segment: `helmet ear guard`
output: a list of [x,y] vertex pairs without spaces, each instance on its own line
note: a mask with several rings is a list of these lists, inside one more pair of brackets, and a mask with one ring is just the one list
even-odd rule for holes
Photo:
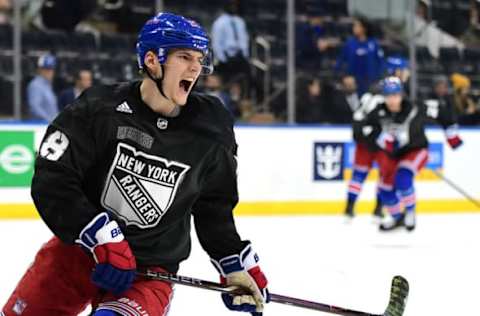
[[213,73],[214,69],[214,62],[213,51],[210,49],[209,49],[206,54],[207,55],[204,55],[202,62],[202,70],[201,74],[204,75],[209,75]]

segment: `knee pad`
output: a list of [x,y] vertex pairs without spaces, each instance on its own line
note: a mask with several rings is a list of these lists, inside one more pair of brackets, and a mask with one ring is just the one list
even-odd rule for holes
[[109,310],[102,309],[102,310],[95,311],[93,315],[92,313],[92,316],[120,316],[122,315],[118,313],[113,311]]
[[401,167],[397,170],[395,177],[395,188],[400,191],[405,191],[410,190],[413,186],[413,181],[414,175],[412,171],[408,169]]

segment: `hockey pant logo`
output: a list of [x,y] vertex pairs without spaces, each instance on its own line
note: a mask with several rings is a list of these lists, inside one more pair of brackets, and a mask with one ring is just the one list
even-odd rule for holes
[[115,157],[106,182],[101,201],[103,206],[114,213],[125,221],[127,225],[134,225],[140,228],[148,228],[156,226],[168,210],[174,199],[178,188],[190,166],[174,161],[169,161],[164,158],[147,154],[137,150],[133,147],[119,142]]

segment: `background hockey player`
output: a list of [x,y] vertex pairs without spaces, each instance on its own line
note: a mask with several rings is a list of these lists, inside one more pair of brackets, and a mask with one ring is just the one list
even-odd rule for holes
[[200,74],[212,72],[208,35],[196,22],[169,13],[161,13],[145,23],[138,37],[137,48],[139,66],[144,75],[142,81],[93,88],[86,91],[57,117],[48,128],[39,151],[31,191],[36,207],[42,218],[55,235],[38,253],[34,262],[20,281],[2,311],[5,316],[77,315],[89,304],[93,305],[93,316],[131,315],[156,316],[166,314],[173,292],[169,283],[136,278],[136,271],[146,270],[176,272],[180,263],[190,255],[190,220],[192,215],[200,242],[221,274],[222,283],[240,285],[249,290],[250,294],[222,297],[228,308],[260,315],[268,296],[267,281],[258,264],[258,258],[249,242],[241,240],[235,228],[232,211],[238,200],[236,174],[236,147],[231,117],[217,98],[191,92]]
[[[377,91],[379,87],[373,87],[371,92],[368,92],[363,95],[360,102],[360,107],[354,113],[353,120],[353,124],[355,147],[354,161],[352,171],[352,176],[348,186],[347,205],[345,211],[345,215],[353,217],[355,213],[355,205],[364,183],[375,161],[377,154],[377,146],[370,146],[368,142],[358,128],[360,122],[384,100],[383,95]],[[401,79],[403,85],[408,81],[410,73],[408,60],[401,57],[388,57],[386,60],[386,71],[389,76],[395,76]],[[378,217],[382,217],[382,206],[378,188],[377,187],[376,202],[373,214]]]
[[371,146],[375,146],[379,149],[377,159],[380,169],[380,195],[384,206],[390,216],[385,216],[380,225],[380,229],[386,231],[394,229],[403,225],[409,230],[413,230],[416,224],[415,217],[416,198],[414,187],[414,177],[424,166],[428,159],[428,143],[425,133],[425,123],[428,116],[436,120],[445,129],[448,142],[452,148],[456,148],[463,144],[457,133],[457,127],[451,113],[443,111],[432,112],[427,110],[423,105],[413,105],[403,94],[403,85],[399,78],[391,76],[382,81],[382,93],[385,100],[366,116],[359,126],[359,130],[366,138]]

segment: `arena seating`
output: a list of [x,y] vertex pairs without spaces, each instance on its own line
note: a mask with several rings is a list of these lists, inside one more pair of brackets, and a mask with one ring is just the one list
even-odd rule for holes
[[[35,73],[35,61],[42,52],[50,51],[58,56],[57,76],[54,87],[58,90],[71,83],[75,72],[83,68],[92,68],[95,81],[107,83],[119,80],[127,80],[136,77],[135,42],[135,34],[109,33],[103,32],[98,37],[90,33],[69,33],[54,31],[29,30],[22,33],[22,48],[24,53],[22,59],[22,71],[24,78],[31,78]],[[259,34],[270,40],[272,47],[272,86],[277,87],[283,86],[286,80],[286,5],[284,0],[274,0],[266,1],[246,0],[242,2],[245,19],[252,39]],[[468,48],[461,52],[454,48],[442,48],[438,59],[433,58],[426,47],[417,47],[416,55],[419,74],[419,96],[428,95],[431,91],[431,77],[436,74],[449,74],[454,71],[459,71],[471,77],[474,85],[479,81],[478,74],[480,70],[480,48]],[[197,19],[209,29],[224,0],[204,1],[200,0],[164,0],[167,11],[178,12]],[[323,0],[322,4],[324,12],[328,15],[324,27],[326,36],[344,40],[351,34],[352,23],[347,15],[346,0]],[[12,56],[12,29],[10,25],[0,25],[0,82],[3,100],[12,100],[11,90],[3,88],[11,84],[13,71]],[[447,0],[432,0],[432,13],[436,20],[447,21],[449,10],[468,10],[470,1],[464,0],[454,2]],[[318,69],[311,69],[325,80],[334,80],[332,68],[339,53],[339,47],[333,47],[326,51]],[[144,19],[154,11],[155,0],[131,0],[128,7],[136,19]],[[396,55],[408,56],[408,48],[384,38],[380,35],[380,42],[387,56]],[[307,9],[319,4],[312,0],[299,0],[298,3]],[[108,16],[112,13],[104,10],[98,14]],[[3,114],[9,111],[0,109]],[[298,13],[303,13],[297,7]]]

